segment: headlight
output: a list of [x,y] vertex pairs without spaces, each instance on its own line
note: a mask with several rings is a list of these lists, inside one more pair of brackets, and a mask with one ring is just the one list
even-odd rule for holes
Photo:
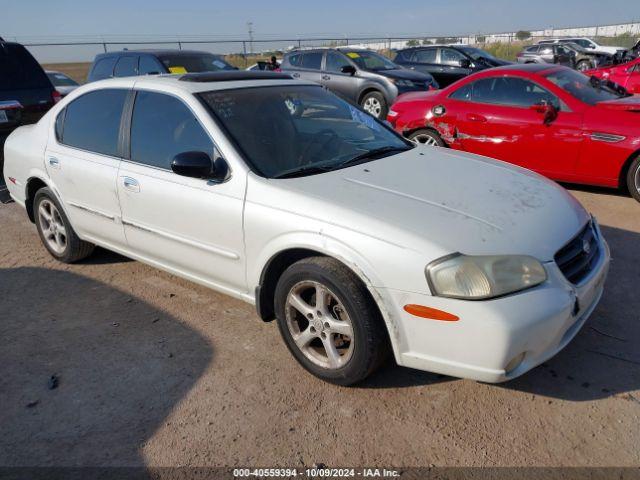
[[460,254],[454,254],[437,260],[428,265],[426,269],[427,279],[433,294],[445,297],[465,299],[485,299],[497,297],[529,288],[544,282],[547,278],[545,269],[539,261],[532,257],[516,255],[500,256],[468,256]]
[[401,87],[414,87],[414,83],[410,80],[398,79],[393,79],[393,82],[396,86]]

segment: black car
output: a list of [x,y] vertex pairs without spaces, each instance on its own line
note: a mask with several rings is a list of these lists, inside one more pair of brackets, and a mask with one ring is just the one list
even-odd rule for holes
[[222,56],[212,54],[208,52],[185,50],[122,50],[124,51],[111,52],[97,55],[88,74],[88,82],[114,77],[124,77],[153,74],[172,73],[194,73],[227,70],[236,70],[236,68],[224,60]]
[[[35,123],[61,98],[40,65],[28,51],[21,44],[10,42],[5,42],[0,39],[0,172],[2,172],[4,161],[3,145],[6,138],[12,131],[21,125]],[[4,188],[4,177],[0,174],[0,197]]]
[[394,62],[407,68],[432,75],[441,87],[445,87],[456,81],[473,73],[486,69],[509,64],[510,62],[494,57],[489,53],[474,47],[462,45],[430,45],[397,50]]
[[604,66],[613,63],[614,59],[614,55],[612,54],[602,52],[598,52],[588,49],[583,48],[578,44],[571,42],[564,42],[562,45],[570,50],[574,53],[573,58],[573,66],[576,70],[583,71]]
[[432,76],[403,68],[382,55],[372,51],[363,49],[323,48],[324,49],[298,50],[285,54],[281,66],[282,71],[290,74],[295,78],[313,81],[323,85],[328,89],[352,103],[359,105],[376,118],[385,119],[389,108],[399,94],[414,91],[425,91],[439,87]]

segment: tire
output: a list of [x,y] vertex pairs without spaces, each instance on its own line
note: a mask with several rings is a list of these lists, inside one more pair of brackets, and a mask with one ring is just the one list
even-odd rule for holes
[[576,70],[577,70],[581,72],[591,69],[593,67],[590,61],[586,60],[580,60],[576,65]]
[[388,111],[388,105],[384,97],[381,93],[376,91],[373,91],[366,94],[361,100],[360,105],[366,112],[379,119],[382,120],[386,119]]
[[416,143],[431,146],[446,147],[446,145],[438,133],[433,130],[429,129],[423,129],[412,132],[407,138]]
[[640,202],[640,155],[638,155],[632,162],[627,172],[626,178],[626,182],[628,190],[630,194],[636,201]]
[[49,188],[45,187],[37,191],[34,198],[34,219],[41,241],[49,253],[56,259],[65,263],[73,263],[88,257],[93,251],[96,246],[80,239],[76,234],[53,192]]
[[[328,257],[311,257],[296,262],[283,273],[277,284],[275,294],[275,306],[278,326],[285,343],[296,360],[308,371],[319,378],[328,382],[345,386],[354,384],[364,379],[380,366],[389,353],[389,343],[385,325],[381,315],[365,286],[353,272],[335,259]],[[325,302],[318,308],[316,301],[318,291],[324,292]],[[332,351],[332,356],[326,346]]]

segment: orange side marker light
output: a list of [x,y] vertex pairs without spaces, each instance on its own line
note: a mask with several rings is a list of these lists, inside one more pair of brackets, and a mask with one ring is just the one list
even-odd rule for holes
[[433,308],[420,305],[413,304],[409,304],[404,306],[404,310],[412,315],[423,318],[442,321],[458,321],[459,317],[450,313],[440,310]]

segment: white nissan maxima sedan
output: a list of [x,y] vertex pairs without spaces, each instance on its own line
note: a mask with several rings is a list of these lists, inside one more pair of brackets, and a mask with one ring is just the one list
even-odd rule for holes
[[276,319],[283,339],[297,361],[312,374],[345,386],[366,378],[390,352],[402,366],[488,382],[501,382],[518,376],[556,354],[576,335],[601,298],[609,261],[609,249],[594,218],[564,189],[531,171],[482,157],[412,144],[375,119],[316,85],[273,72],[235,72],[156,76],[112,79],[80,87],[50,110],[38,124],[19,128],[6,140],[4,173],[12,198],[25,208],[48,252],[63,263],[83,260],[96,244],[254,304],[263,321]]

